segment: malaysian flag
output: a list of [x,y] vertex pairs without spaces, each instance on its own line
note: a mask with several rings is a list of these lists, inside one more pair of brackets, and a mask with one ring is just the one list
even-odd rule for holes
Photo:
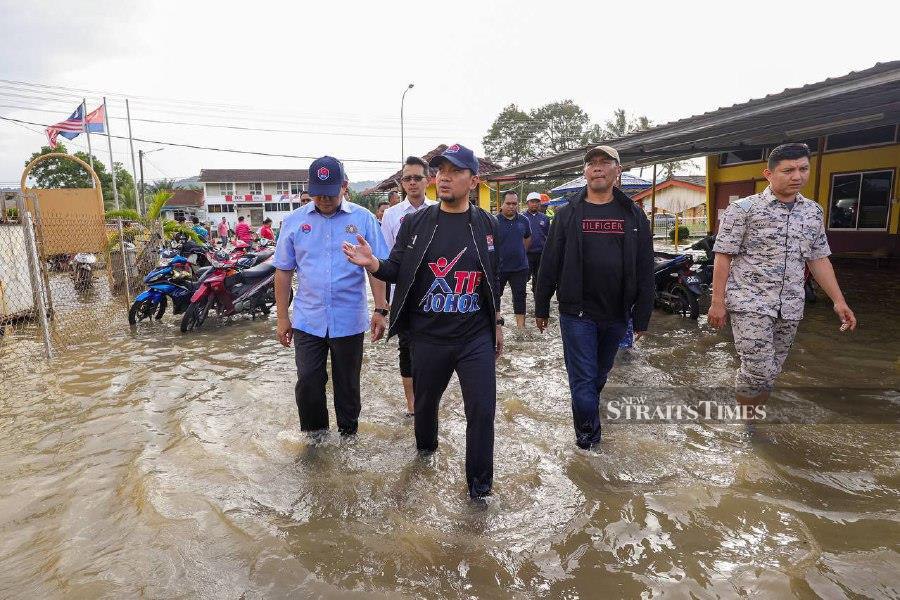
[[105,117],[103,104],[89,114],[84,119],[84,104],[78,106],[71,116],[67,119],[54,125],[47,127],[46,131],[51,148],[57,148],[57,136],[60,135],[70,140],[75,138],[81,133],[85,131],[85,125],[88,132],[102,133],[105,131],[104,122]]

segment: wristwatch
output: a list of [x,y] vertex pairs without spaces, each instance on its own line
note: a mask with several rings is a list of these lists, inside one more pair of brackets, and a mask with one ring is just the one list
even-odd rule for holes
[[389,310],[384,308],[375,308],[374,311],[376,313],[386,317],[387,316],[389,315]]
[[496,325],[501,326],[505,325],[505,321],[503,317],[498,317],[496,320]]

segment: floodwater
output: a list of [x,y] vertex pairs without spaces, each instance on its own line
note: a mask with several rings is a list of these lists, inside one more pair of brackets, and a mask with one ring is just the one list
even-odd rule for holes
[[[459,388],[453,380],[441,407],[440,450],[427,460],[416,454],[396,366],[396,342],[366,345],[361,423],[357,437],[313,442],[300,433],[293,395],[293,353],[275,344],[273,321],[241,319],[182,336],[175,317],[129,330],[122,310],[84,336],[76,351],[63,352],[52,363],[36,362],[5,372],[0,399],[0,598],[261,598],[308,597],[460,598],[765,597],[896,597],[900,596],[898,429],[896,423],[769,425],[750,432],[744,424],[609,424],[597,453],[575,448],[558,330],[507,334],[507,351],[498,364],[495,494],[486,507],[468,501],[463,474],[464,424]],[[861,328],[843,335],[827,301],[810,306],[779,384],[800,401],[816,404],[817,393],[808,386],[869,386],[876,402],[900,404],[900,319],[897,271],[850,266],[839,272]],[[610,387],[729,386],[736,362],[728,333],[657,311],[648,336],[633,351],[620,353]]]

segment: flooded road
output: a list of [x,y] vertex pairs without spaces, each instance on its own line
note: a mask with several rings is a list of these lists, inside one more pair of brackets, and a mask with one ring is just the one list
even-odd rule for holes
[[[128,331],[124,312],[85,337],[78,351],[4,372],[0,407],[0,597],[80,598],[133,597],[275,598],[290,597],[478,598],[735,597],[896,597],[900,594],[899,429],[894,423],[764,425],[751,434],[743,424],[614,424],[606,426],[599,453],[576,449],[558,327],[554,319],[548,334],[507,332],[506,354],[499,362],[494,498],[485,508],[469,502],[463,472],[465,430],[459,389],[454,378],[441,406],[440,450],[427,460],[417,457],[396,365],[396,341],[365,345],[362,419],[357,437],[343,440],[335,432],[317,444],[300,434],[294,395],[293,351],[276,345],[273,321],[238,320],[182,336],[175,316]],[[872,286],[873,268],[838,271],[861,328],[853,334],[840,334],[829,301],[811,305],[779,382],[786,394],[815,405],[818,393],[808,386],[868,386],[879,403],[900,403],[900,285],[895,271],[882,271],[890,286]],[[621,352],[609,383],[610,387],[730,386],[736,362],[729,334],[657,310],[649,334],[634,351]]]

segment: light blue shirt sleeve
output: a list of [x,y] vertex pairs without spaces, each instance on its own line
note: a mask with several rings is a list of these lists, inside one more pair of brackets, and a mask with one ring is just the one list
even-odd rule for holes
[[294,220],[286,220],[282,227],[277,240],[273,260],[273,264],[277,269],[291,271],[297,269],[296,253],[294,245],[294,236],[297,228]]
[[382,232],[381,228],[374,216],[370,213],[367,219],[366,228],[364,236],[368,244],[371,246],[374,256],[382,260],[386,259],[390,253]]

